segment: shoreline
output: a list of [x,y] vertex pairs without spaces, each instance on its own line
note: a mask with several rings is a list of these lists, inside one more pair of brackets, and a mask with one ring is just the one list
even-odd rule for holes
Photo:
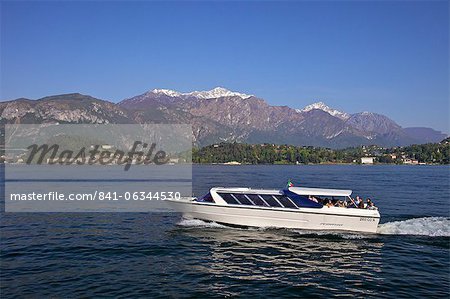
[[290,163],[282,164],[275,163],[269,164],[260,164],[242,163],[238,164],[216,163],[192,163],[192,165],[207,165],[230,166],[234,167],[239,166],[251,166],[249,165],[256,166],[324,166],[331,165],[336,166],[340,165],[359,166],[449,166],[450,164],[406,164],[384,163],[367,164],[349,163],[319,163],[297,164]]

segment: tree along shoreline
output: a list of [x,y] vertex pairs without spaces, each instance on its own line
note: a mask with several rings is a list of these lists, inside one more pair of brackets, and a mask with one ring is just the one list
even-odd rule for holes
[[450,162],[450,150],[449,137],[441,142],[400,147],[385,148],[374,145],[368,146],[353,147],[344,149],[335,149],[307,146],[280,145],[270,144],[219,143],[200,148],[201,149],[194,148],[192,154],[192,162],[195,164],[217,164],[238,165],[242,164],[261,165],[340,165],[367,164],[376,164],[385,165],[390,164],[405,165],[448,165]]

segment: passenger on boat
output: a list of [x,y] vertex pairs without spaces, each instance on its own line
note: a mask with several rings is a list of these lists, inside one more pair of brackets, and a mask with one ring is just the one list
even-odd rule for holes
[[372,200],[369,198],[368,197],[367,202],[366,209],[376,210],[377,208],[374,204]]
[[337,207],[342,207],[342,208],[346,207],[344,203],[344,201],[340,200],[338,200],[335,205]]
[[358,208],[363,209],[365,208],[364,200],[361,198],[358,204]]
[[327,198],[325,198],[325,202],[327,207],[333,207],[333,204],[331,200]]
[[358,195],[355,199],[350,197],[350,199],[348,203],[346,200],[346,206],[349,208],[357,208],[358,206],[358,200],[359,196]]
[[314,196],[309,196],[308,199],[317,203],[318,203],[318,201],[316,197]]

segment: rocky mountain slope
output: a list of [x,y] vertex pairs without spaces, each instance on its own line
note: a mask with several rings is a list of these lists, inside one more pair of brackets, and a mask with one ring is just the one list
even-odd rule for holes
[[126,110],[113,103],[97,99],[92,97],[75,93],[45,97],[38,100],[31,100],[22,98],[12,101],[4,102],[0,102],[0,123],[4,124],[8,123],[21,124],[48,123],[93,123],[97,124],[118,123],[129,123],[131,120]]
[[434,143],[438,141],[436,140],[441,140],[446,139],[447,135],[433,129],[424,127],[409,127],[404,129],[406,133],[407,134],[412,137],[422,142],[429,143]]
[[262,99],[246,94],[232,91],[220,87],[207,91],[198,91],[185,93],[164,89],[155,89],[140,95],[126,99],[116,104],[79,94],[70,94],[47,97],[37,100],[20,99],[0,103],[0,123],[151,123],[188,123],[192,125],[196,145],[205,145],[224,141],[231,142],[270,143],[321,146],[339,148],[351,146],[375,144],[383,146],[392,146],[443,140],[442,136],[438,134],[427,135],[420,131],[404,129],[386,116],[368,112],[357,113],[352,115],[334,109],[321,102],[312,104],[302,109],[295,109],[285,106],[272,106]]

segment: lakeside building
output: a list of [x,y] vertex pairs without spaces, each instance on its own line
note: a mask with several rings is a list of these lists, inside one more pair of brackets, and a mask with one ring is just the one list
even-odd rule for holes
[[415,159],[407,158],[405,158],[401,161],[403,161],[403,164],[414,165],[418,165],[419,163],[419,161]]
[[232,161],[228,162],[222,164],[224,165],[241,165],[241,163],[236,161]]
[[372,157],[361,157],[361,164],[374,164],[374,159],[376,158]]

